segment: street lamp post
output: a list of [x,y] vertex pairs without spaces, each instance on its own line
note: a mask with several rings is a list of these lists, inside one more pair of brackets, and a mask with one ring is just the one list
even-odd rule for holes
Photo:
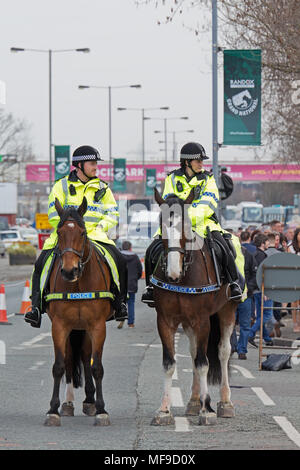
[[[181,133],[194,133],[194,130],[181,130],[177,131],[170,131],[167,133],[171,133],[173,137],[172,144],[173,142],[173,159],[175,162],[176,150],[176,134]],[[161,131],[157,130],[153,132],[156,133],[161,133],[164,131]],[[160,143],[164,143],[164,141],[160,141]]]
[[26,48],[10,47],[10,51],[14,53],[21,52],[35,52],[48,53],[49,71],[49,179],[50,191],[52,184],[52,149],[53,145],[52,138],[52,53],[78,52],[89,53],[91,49],[87,48],[67,49],[54,50],[50,49],[32,49]]
[[[117,88],[141,88],[141,87],[140,83],[136,85],[124,85],[110,86],[79,85],[78,88],[81,89],[93,89],[91,88],[100,89],[107,89],[108,91],[108,106],[109,136],[109,167],[111,172],[112,164],[112,130],[111,107],[111,92],[112,88],[116,89]],[[111,180],[110,176],[112,175],[108,175]]]
[[142,117],[142,156],[143,176],[143,193],[145,193],[145,111],[156,110],[169,110],[169,107],[165,106],[163,107],[158,107],[144,108],[146,107],[140,108],[133,108],[117,107],[118,111],[141,111]]
[[170,120],[185,120],[189,119],[188,116],[183,116],[181,117],[176,117],[160,118],[144,117],[145,120],[163,120],[164,122],[164,127],[165,145],[165,165],[167,165],[168,158],[167,157],[167,132],[168,134],[167,127],[167,121]]

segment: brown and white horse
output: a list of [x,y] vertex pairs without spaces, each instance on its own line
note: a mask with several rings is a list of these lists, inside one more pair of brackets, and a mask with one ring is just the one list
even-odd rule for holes
[[[217,417],[234,417],[234,411],[231,398],[228,375],[228,367],[231,350],[230,339],[235,323],[235,312],[237,304],[232,301],[228,301],[227,292],[228,285],[219,284],[210,250],[200,237],[193,232],[187,210],[194,199],[193,189],[185,201],[172,194],[164,200],[155,189],[155,199],[161,210],[161,227],[164,252],[156,267],[151,281],[154,286],[154,297],[157,314],[157,325],[163,349],[163,365],[165,374],[163,398],[161,404],[152,421],[152,425],[166,425],[175,423],[171,411],[171,395],[172,377],[176,367],[174,337],[178,327],[181,323],[190,343],[190,352],[193,364],[193,379],[191,396],[186,409],[186,415],[199,415],[199,424],[214,424]],[[211,400],[208,390],[208,384],[220,384],[220,401],[217,407],[217,415],[211,407]]]

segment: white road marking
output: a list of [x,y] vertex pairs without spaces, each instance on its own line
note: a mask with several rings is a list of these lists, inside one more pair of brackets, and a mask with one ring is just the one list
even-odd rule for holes
[[12,347],[12,349],[14,349],[21,350],[26,348],[27,347],[32,347],[30,348],[39,347],[43,346],[34,344],[42,340],[47,337],[51,337],[51,332],[47,332],[49,333],[42,333],[36,336],[30,340],[22,343],[21,344],[20,346]]
[[237,365],[232,364],[232,367],[236,369],[246,378],[256,378],[251,374],[252,373],[245,368]]
[[274,419],[287,435],[299,448],[300,446],[300,435],[299,433],[294,427],[287,419],[286,417],[280,416],[273,416]]
[[4,364],[5,366],[6,362],[6,345],[4,341],[0,341],[0,364]]
[[269,406],[274,406],[275,404],[273,400],[267,395],[261,387],[252,387],[252,389],[260,399],[264,405]]
[[37,361],[33,366],[29,367],[29,370],[37,370],[38,368],[44,364],[45,364],[45,361]]
[[190,431],[188,419],[184,417],[175,417],[175,432],[188,432]]

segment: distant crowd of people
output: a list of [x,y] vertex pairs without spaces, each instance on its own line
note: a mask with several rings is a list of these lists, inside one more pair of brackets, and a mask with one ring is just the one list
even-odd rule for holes
[[[238,342],[235,331],[232,337],[232,351],[238,353],[239,359],[247,359],[247,344],[249,343],[256,347],[255,336],[260,327],[261,319],[261,306],[262,300],[260,290],[256,282],[256,274],[258,266],[269,256],[282,252],[291,253],[300,255],[300,227],[285,227],[279,220],[273,220],[267,225],[262,226],[261,229],[240,229],[234,234],[239,237],[245,259],[245,273],[247,289],[247,299],[238,305],[237,312],[237,319],[240,329],[240,334]],[[281,319],[288,313],[284,309],[289,305],[296,310],[292,311],[293,329],[294,332],[300,332],[300,313],[297,309],[300,305],[299,301],[288,304],[281,304],[265,297],[263,300],[263,339],[266,345],[273,345],[272,337],[277,336],[281,336],[281,332],[280,328],[285,326]]]

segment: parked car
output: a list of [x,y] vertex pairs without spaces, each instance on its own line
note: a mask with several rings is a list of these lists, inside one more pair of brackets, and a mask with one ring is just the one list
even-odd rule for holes
[[19,231],[20,230],[6,230],[4,231],[0,231],[0,239],[4,244],[6,249],[11,245],[14,243],[16,243],[24,241]]
[[29,241],[34,247],[38,248],[38,234],[37,230],[31,227],[21,227],[19,230],[20,234],[24,241]]

